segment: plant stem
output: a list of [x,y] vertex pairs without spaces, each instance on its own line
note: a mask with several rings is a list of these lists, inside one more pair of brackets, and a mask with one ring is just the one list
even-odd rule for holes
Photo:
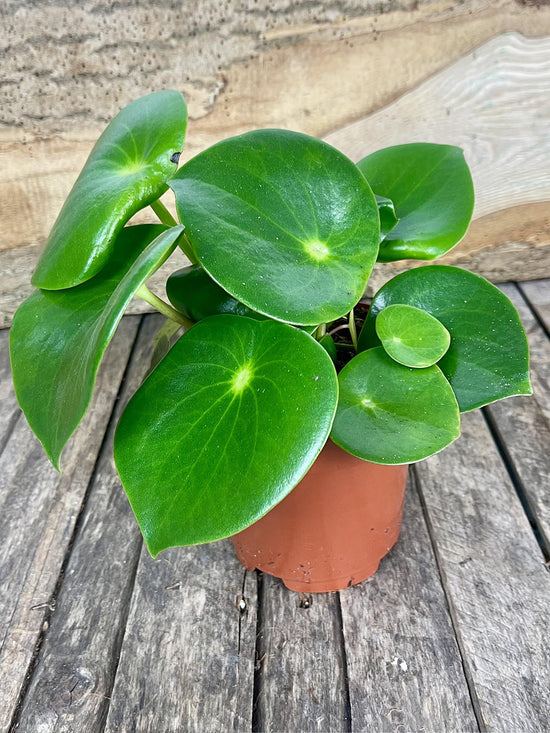
[[321,323],[318,327],[315,335],[316,339],[320,341],[323,338],[327,331],[326,323]]
[[352,308],[349,313],[348,325],[353,345],[357,352],[358,341],[357,336],[356,326],[354,316],[354,309]]
[[160,199],[158,199],[152,203],[151,202],[151,207],[162,223],[168,226],[176,226],[177,222],[167,208],[163,204]]
[[[159,198],[151,204],[151,207],[157,215],[162,223],[168,226],[176,226],[178,223],[161,201]],[[192,246],[184,232],[177,240],[177,244],[193,265],[199,263],[196,257]]]
[[181,314],[149,290],[149,288],[143,283],[138,289],[135,294],[169,319],[178,323],[186,328],[190,328],[194,323]]

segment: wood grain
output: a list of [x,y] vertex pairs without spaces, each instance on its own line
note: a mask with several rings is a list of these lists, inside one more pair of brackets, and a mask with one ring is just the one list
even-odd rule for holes
[[9,353],[9,332],[5,330],[0,332],[0,455],[20,413],[12,383]]
[[411,477],[407,491],[404,521],[399,541],[372,578],[359,586],[341,592],[343,624],[346,649],[353,731],[375,731],[379,733],[399,731],[451,732],[462,733],[478,731],[478,726],[472,705],[457,643],[413,477]]
[[546,331],[550,333],[550,279],[543,279],[541,280],[535,280],[521,285],[520,289],[524,294],[546,328]]
[[[137,574],[135,587],[105,730],[110,733],[121,733],[127,731],[177,733],[183,730],[210,733],[221,731],[247,731],[251,729],[256,621],[256,579],[237,562],[230,540],[206,545],[165,551],[155,561],[143,550]],[[239,611],[239,602],[245,598],[245,610]]]
[[80,508],[82,504],[135,335],[137,326],[136,319],[125,319],[119,328],[100,369],[92,404],[78,431],[68,444],[62,459],[63,475],[58,474],[49,463],[41,447],[22,417],[17,422],[0,458],[0,537],[5,538],[0,557],[0,583],[2,590],[0,597],[0,731],[7,731],[37,643],[51,609],[52,597]]
[[259,678],[258,695],[255,701],[257,730],[273,732],[282,731],[324,732],[349,730],[350,721],[348,715],[345,658],[339,611],[339,599],[337,594],[299,594],[287,590],[280,580],[264,575],[260,606],[261,610],[260,634],[258,640],[258,656]]
[[[236,4],[211,0],[182,7],[176,3],[137,0],[130,5],[95,0],[21,3],[5,0],[0,7],[0,52],[5,60],[0,75],[0,242],[0,252],[17,253],[0,259],[0,324],[7,325],[23,296],[37,257],[58,212],[92,146],[107,121],[128,101],[153,90],[169,87],[180,89],[188,99],[191,118],[183,161],[222,138],[257,127],[285,127],[321,137],[394,108],[393,101],[418,87],[495,36],[511,31],[542,38],[550,36],[550,6],[527,6],[512,0],[464,0],[461,4],[431,0],[389,0],[382,5],[374,0],[345,0],[327,4],[319,0],[261,0]],[[539,191],[527,204],[499,199],[499,207],[512,208],[506,224],[499,218],[486,220],[479,235],[464,241],[465,263],[496,278],[531,277],[534,266],[539,276],[548,268],[548,212],[532,208],[526,227],[524,207],[541,200]],[[509,159],[516,163],[513,181],[534,163],[521,157],[525,141],[535,139],[549,117],[544,95],[548,78],[546,67],[539,68],[539,85],[524,105],[528,120],[512,143],[506,127],[517,106],[526,69],[523,54],[510,58],[505,45],[492,62],[514,67],[516,91],[503,89],[496,82],[485,89],[484,120],[489,120],[488,106],[505,110],[504,116],[493,119],[493,128],[482,129],[482,138],[495,134],[481,151],[483,156],[510,141]],[[409,138],[410,118],[397,118],[381,128],[368,143],[383,148],[399,133]],[[476,120],[459,113],[463,98],[455,99],[447,128],[454,120],[461,136],[470,134]],[[415,131],[433,132],[432,120],[420,111],[414,118]],[[492,191],[498,174],[489,170],[482,182]],[[532,109],[543,98],[533,122]],[[465,108],[479,110],[465,98]],[[545,172],[541,155],[538,168]]]
[[481,413],[473,412],[462,416],[462,437],[443,452],[415,466],[443,581],[450,601],[455,628],[465,663],[474,686],[482,727],[488,731],[521,731],[525,733],[540,733],[547,728],[550,705],[550,661],[547,651],[547,632],[550,622],[550,575],[544,565],[544,559],[516,493]]
[[142,543],[140,532],[117,475],[113,457],[113,437],[118,419],[128,399],[139,386],[147,370],[152,352],[152,339],[163,320],[159,315],[146,318],[139,332],[105,443],[100,454],[87,501],[79,521],[75,538],[61,584],[55,598],[55,611],[51,617],[17,721],[18,729],[22,731],[60,732],[69,730],[99,733],[104,727],[125,627],[131,594]]

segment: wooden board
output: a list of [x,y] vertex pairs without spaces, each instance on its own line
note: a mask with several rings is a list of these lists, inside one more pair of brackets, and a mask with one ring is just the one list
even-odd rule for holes
[[69,443],[62,457],[63,474],[58,474],[49,463],[41,447],[22,417],[17,421],[0,457],[0,537],[10,539],[3,543],[0,558],[0,583],[2,590],[0,597],[0,731],[7,731],[28,671],[43,633],[46,629],[59,576],[102,441],[137,329],[137,319],[124,319],[107,352],[99,373],[92,404],[78,431]]
[[365,583],[341,593],[344,638],[346,643],[351,715],[354,731],[371,731],[392,733],[397,730],[478,732],[478,724],[473,710],[453,627],[413,476],[411,476],[407,492],[403,526],[398,544],[382,562],[378,573]]
[[479,712],[482,729],[490,731],[521,731],[525,733],[539,733],[547,728],[550,705],[550,659],[548,655],[548,630],[550,623],[550,575],[545,567],[544,558],[482,415],[479,411],[462,415],[462,437],[444,451],[416,465],[415,469],[444,585],[448,595],[455,628],[467,673],[472,682],[473,700]]
[[[460,262],[499,279],[549,275],[550,226],[544,197],[549,175],[543,154],[534,159],[531,153],[548,121],[548,64],[545,51],[550,33],[550,8],[545,4],[520,3],[515,0],[449,2],[390,0],[384,4],[354,0],[343,3],[273,0],[236,5],[209,0],[199,4],[150,3],[146,0],[120,5],[93,0],[24,4],[6,0],[0,6],[0,52],[5,60],[0,75],[0,164],[3,174],[0,184],[0,326],[7,325],[25,294],[38,253],[66,196],[100,131],[121,106],[144,93],[170,86],[181,90],[188,100],[191,117],[183,160],[224,137],[258,127],[286,127],[322,137],[331,134],[347,136],[347,125],[385,119],[369,142],[379,148],[391,143],[396,135],[434,135],[434,118],[458,139],[468,135],[482,109],[484,122],[475,153],[486,162],[514,160],[513,184],[523,176],[523,197],[496,194],[494,184],[501,177],[488,164],[481,182],[497,202],[499,214],[478,210],[480,217],[462,246]],[[453,97],[451,107],[442,108],[432,96],[429,111],[415,113],[411,124],[411,107],[400,106],[404,116],[395,116],[394,100],[425,100],[422,83],[435,90],[447,77],[439,77],[456,62],[467,65],[472,83],[489,79],[474,73],[473,51],[493,38],[492,56],[486,58],[493,82]],[[528,41],[510,41],[509,30],[529,37]],[[506,71],[504,89],[498,80],[500,64]],[[461,77],[453,79],[448,91],[459,90]],[[526,184],[538,180],[534,198]],[[526,104],[524,86],[527,79],[530,93]],[[468,110],[477,113],[474,119],[465,116]],[[533,64],[539,65],[533,82]]]

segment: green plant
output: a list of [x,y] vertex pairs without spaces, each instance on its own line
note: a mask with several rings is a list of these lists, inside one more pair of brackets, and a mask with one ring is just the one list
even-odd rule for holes
[[[10,347],[16,394],[30,424],[56,468],[63,448],[88,408],[99,362],[130,299],[137,294],[168,317],[158,337],[154,368],[125,408],[115,436],[115,460],[124,486],[152,555],[170,546],[199,543],[231,535],[261,517],[300,481],[329,437],[356,457],[380,463],[409,463],[443,449],[460,434],[460,414],[509,395],[530,393],[527,340],[514,307],[495,286],[461,269],[442,266],[416,267],[394,278],[376,294],[359,336],[354,313],[375,262],[412,258],[430,260],[447,252],[465,233],[473,210],[473,186],[461,150],[450,146],[414,143],[381,150],[356,165],[332,147],[309,136],[282,130],[258,130],[220,142],[176,170],[188,119],[182,95],[167,90],[139,99],[121,111],[99,139],[59,215],[32,279],[37,289],[18,309],[11,333]],[[166,285],[171,306],[150,292],[144,283],[179,245],[193,265],[173,274]],[[126,226],[131,215],[150,204],[162,224]],[[179,225],[159,200],[169,185],[175,195]],[[348,361],[338,376],[334,361]],[[336,342],[345,328],[349,343]],[[186,333],[171,345],[182,326]]]

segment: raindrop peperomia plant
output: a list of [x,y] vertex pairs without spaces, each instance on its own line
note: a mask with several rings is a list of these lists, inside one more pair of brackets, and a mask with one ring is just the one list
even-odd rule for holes
[[[461,150],[448,145],[410,144],[380,150],[355,164],[338,151],[313,137],[284,130],[258,130],[222,141],[176,169],[188,122],[185,101],[176,91],[163,91],[141,98],[122,110],[101,135],[56,221],[32,280],[37,289],[16,312],[10,339],[14,383],[20,405],[53,464],[58,468],[61,452],[89,406],[99,362],[132,296],[140,296],[168,317],[160,332],[151,371],[124,411],[115,434],[115,463],[151,554],[169,547],[206,542],[234,534],[254,522],[287,495],[305,474],[329,438],[351,454],[370,461],[389,464],[416,462],[443,449],[460,434],[460,414],[507,396],[530,393],[527,340],[514,307],[498,289],[480,277],[451,266],[417,266],[389,281],[375,296],[359,334],[354,313],[375,263],[408,258],[431,260],[449,251],[465,234],[473,209],[473,184]],[[171,305],[152,293],[144,283],[179,246],[193,264],[170,275],[166,290]],[[132,214],[150,204],[161,224],[126,226]],[[179,224],[158,199],[169,187],[174,192]],[[336,342],[332,335],[349,330],[349,343]],[[346,350],[346,364],[336,373],[341,350]]]

